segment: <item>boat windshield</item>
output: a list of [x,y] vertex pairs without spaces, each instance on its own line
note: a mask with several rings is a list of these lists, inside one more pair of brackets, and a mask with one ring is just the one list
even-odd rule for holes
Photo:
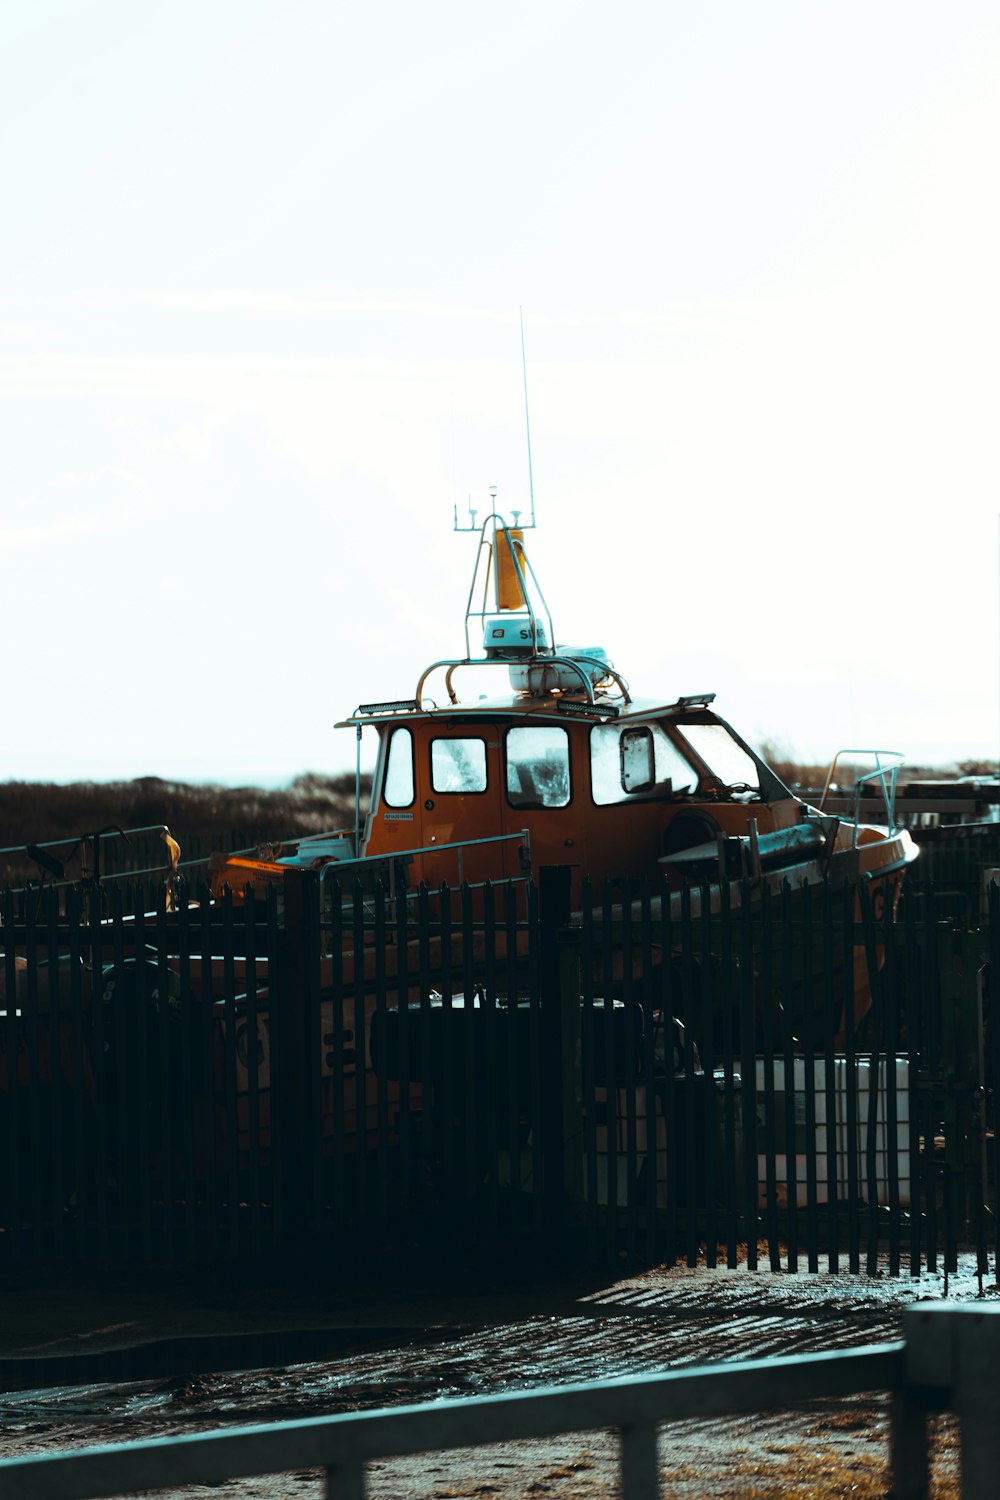
[[759,795],[760,789],[760,777],[758,767],[752,758],[722,723],[682,723],[676,727],[698,757],[724,786]]

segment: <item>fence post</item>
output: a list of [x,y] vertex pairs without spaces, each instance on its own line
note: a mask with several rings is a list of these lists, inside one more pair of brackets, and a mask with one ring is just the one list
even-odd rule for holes
[[957,1244],[974,1236],[979,1252],[981,1235],[976,1233],[984,1188],[983,1163],[985,1133],[983,1129],[983,1031],[979,972],[986,958],[986,940],[981,933],[956,930],[944,935],[939,950],[945,1077],[946,1269],[957,1269]]
[[543,866],[540,871],[539,906],[543,1068],[552,1070],[552,1087],[545,1091],[544,1166],[547,1201],[558,1216],[568,1207],[582,1202],[584,1190],[584,1145],[581,1066],[580,930],[569,926],[571,878],[570,866]]
[[274,1169],[280,1172],[286,1216],[285,1232],[287,1247],[293,1248],[308,1215],[313,1155],[321,1150],[321,1138],[310,1139],[310,1104],[314,1081],[310,1064],[319,1037],[310,1035],[312,977],[318,952],[319,883],[315,872],[288,869],[283,880],[284,909],[279,948],[278,994],[270,999],[270,1029],[277,1044],[272,1055],[272,1090],[278,1084],[276,1100],[280,1134]]
[[[904,1312],[904,1393],[913,1408],[954,1410],[960,1421],[961,1491],[964,1500],[992,1500],[997,1491],[997,1432],[1000,1427],[1000,1305],[938,1303],[913,1305]],[[894,1494],[915,1496],[920,1492],[895,1489]]]
[[569,1205],[581,1205],[584,1199],[585,1157],[582,1084],[582,1025],[580,971],[581,931],[568,925],[559,930],[559,983],[562,1065],[563,1190]]
[[979,931],[965,931],[956,938],[957,960],[962,976],[961,1028],[958,1045],[964,1083],[966,1104],[963,1119],[963,1164],[965,1223],[966,1238],[972,1237],[976,1243],[977,1262],[980,1272],[986,1271],[985,1218],[983,1210],[987,1191],[987,1148],[983,990],[983,968],[988,958],[988,936]]

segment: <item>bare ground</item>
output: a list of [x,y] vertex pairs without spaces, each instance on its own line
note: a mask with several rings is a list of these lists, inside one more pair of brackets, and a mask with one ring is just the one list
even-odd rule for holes
[[[818,1351],[897,1338],[905,1305],[945,1296],[943,1276],[925,1272],[919,1279],[696,1268],[652,1269],[583,1294],[557,1312],[518,1312],[502,1302],[485,1318],[481,1302],[471,1323],[468,1303],[427,1309],[427,1325],[388,1347],[369,1348],[328,1360],[235,1373],[174,1375],[167,1379],[22,1392],[0,1397],[5,1457],[252,1423],[429,1401],[649,1372],[710,1361]],[[667,1423],[660,1429],[662,1495],[683,1500],[709,1495],[754,1500],[847,1496],[861,1500],[889,1494],[886,1401],[875,1394],[735,1420]],[[373,1500],[442,1500],[476,1496],[492,1500],[601,1500],[618,1492],[617,1445],[612,1433],[600,1432],[558,1439],[385,1460],[369,1467],[368,1488]],[[210,1495],[216,1500],[292,1500],[324,1494],[321,1475],[305,1470],[170,1492],[170,1500]],[[938,1421],[934,1494],[940,1498],[958,1493],[955,1425],[944,1417]],[[960,1301],[1000,1296],[992,1280],[980,1285],[971,1261],[950,1277],[947,1294]]]

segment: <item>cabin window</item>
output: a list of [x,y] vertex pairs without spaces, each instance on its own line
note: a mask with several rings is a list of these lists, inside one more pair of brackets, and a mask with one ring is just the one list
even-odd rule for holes
[[431,779],[433,791],[440,793],[481,793],[487,788],[486,745],[484,740],[472,737],[436,738],[431,743]]
[[383,802],[390,807],[403,807],[411,805],[414,799],[413,745],[411,731],[401,727],[393,730],[390,738],[383,792]]
[[622,803],[639,794],[667,796],[674,792],[692,792],[697,784],[697,775],[691,765],[658,724],[627,726],[610,724],[594,726],[590,736],[592,797],[597,806]]
[[759,771],[753,759],[722,723],[686,723],[678,726],[681,733],[712,774],[727,787],[745,788],[759,794]]
[[509,729],[506,737],[507,779],[508,802],[515,807],[564,807],[570,800],[569,738],[566,730],[555,726],[523,726]]
[[651,790],[655,783],[655,766],[652,734],[648,727],[642,726],[638,728],[622,730],[619,743],[621,770],[621,785],[627,793]]

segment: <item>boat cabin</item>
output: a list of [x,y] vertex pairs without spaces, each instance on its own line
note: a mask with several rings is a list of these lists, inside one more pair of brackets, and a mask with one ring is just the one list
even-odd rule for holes
[[376,726],[380,737],[371,804],[360,851],[364,857],[407,862],[409,884],[472,883],[513,877],[552,863],[571,866],[576,896],[581,875],[650,877],[667,869],[678,881],[684,877],[684,860],[672,867],[668,857],[711,845],[705,857],[715,860],[718,836],[744,836],[752,817],[761,836],[797,821],[799,804],[755,753],[709,707],[709,695],[664,705],[651,701],[611,707],[598,696],[592,704],[571,692],[519,695],[470,707],[422,708],[416,704],[362,708],[351,722]]
[[[394,881],[401,875],[409,886],[510,879],[555,863],[571,867],[575,900],[583,877],[649,877],[666,871],[675,883],[704,876],[706,863],[718,861],[719,839],[761,837],[795,824],[807,811],[756,754],[712,709],[713,693],[682,697],[673,702],[635,699],[602,648],[556,646],[552,622],[524,549],[523,533],[493,514],[484,525],[466,613],[466,655],[435,662],[422,673],[413,699],[363,706],[339,727],[375,727],[378,745],[370,812],[357,838],[358,856],[387,862]],[[458,693],[465,669],[493,667],[499,695],[463,702]],[[473,629],[482,629],[482,654],[473,654]],[[473,606],[482,581],[481,608]]]

